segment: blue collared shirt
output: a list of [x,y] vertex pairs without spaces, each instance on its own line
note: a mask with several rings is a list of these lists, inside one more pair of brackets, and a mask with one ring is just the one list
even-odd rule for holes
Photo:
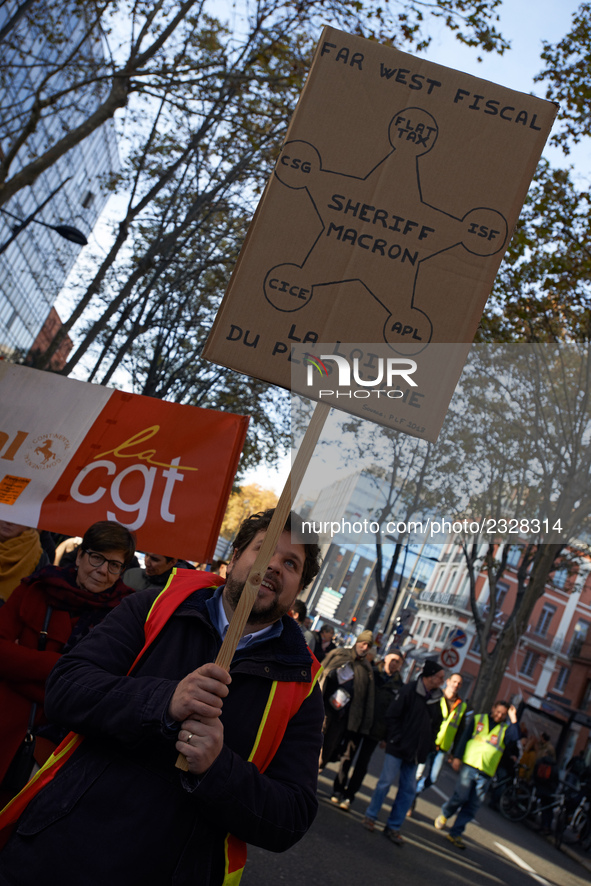
[[[229,628],[229,622],[224,609],[222,597],[223,586],[219,586],[216,590],[213,596],[206,601],[206,606],[212,623],[218,632],[223,641]],[[245,648],[248,646],[252,647],[266,640],[280,636],[283,630],[281,619],[258,631],[242,636],[237,646],[237,651]]]

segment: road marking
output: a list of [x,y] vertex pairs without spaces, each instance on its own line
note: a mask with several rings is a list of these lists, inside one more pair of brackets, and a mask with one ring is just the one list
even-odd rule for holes
[[447,795],[435,785],[431,785],[430,788],[435,792],[445,801],[449,799],[448,795]]
[[548,880],[537,874],[534,869],[509,848],[495,841],[495,845],[520,867],[529,873],[532,878],[545,886],[551,886]]

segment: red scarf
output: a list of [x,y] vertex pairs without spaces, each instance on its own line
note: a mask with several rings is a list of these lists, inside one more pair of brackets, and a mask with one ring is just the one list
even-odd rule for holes
[[109,611],[118,605],[124,597],[135,592],[119,579],[109,588],[104,591],[96,593],[78,587],[76,583],[77,567],[64,567],[47,566],[23,580],[24,584],[38,588],[44,595],[48,605],[55,609],[68,612],[72,618],[73,629],[61,652],[67,652],[107,615]]
[[73,567],[62,568],[54,566],[47,566],[24,579],[21,583],[32,586],[38,586],[45,596],[49,605],[58,610],[66,611],[73,615],[79,615],[90,609],[110,610],[119,604],[124,597],[133,592],[131,588],[127,587],[120,578],[109,588],[98,593],[94,593],[81,588],[76,583],[77,568]]

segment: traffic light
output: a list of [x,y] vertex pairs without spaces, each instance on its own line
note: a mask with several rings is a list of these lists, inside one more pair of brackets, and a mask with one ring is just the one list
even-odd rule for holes
[[410,631],[409,629],[411,620],[404,612],[395,619],[395,623],[393,628],[393,632],[396,638],[396,643],[401,643],[410,636]]

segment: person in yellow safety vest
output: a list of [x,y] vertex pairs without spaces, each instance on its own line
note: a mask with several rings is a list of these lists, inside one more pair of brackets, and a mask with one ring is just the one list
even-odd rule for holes
[[[37,886],[44,878],[60,884],[79,882],[87,886],[128,886],[132,884],[170,886],[237,886],[245,863],[247,842],[277,853],[286,850],[303,837],[316,816],[318,759],[322,742],[323,702],[316,679],[321,668],[289,613],[296,597],[318,572],[320,550],[314,538],[302,534],[302,520],[293,512],[279,535],[228,672],[214,662],[267,531],[274,511],[268,510],[245,519],[236,537],[226,583],[211,572],[176,569],[163,591],[139,591],[129,596],[71,652],[61,657],[47,683],[47,710],[51,719],[74,730],[22,792],[0,814],[0,834],[10,836],[0,855],[0,885]],[[180,752],[186,760],[188,772],[174,766]]]
[[436,782],[441,770],[444,760],[449,757],[460,732],[467,706],[466,702],[462,700],[458,694],[463,682],[461,675],[453,672],[448,678],[443,688],[443,695],[440,702],[443,719],[440,729],[436,738],[436,748],[429,756],[424,765],[419,765],[417,772],[417,795],[428,788]]
[[[452,797],[442,806],[440,815],[436,818],[434,824],[437,829],[443,829],[450,817],[457,813],[456,819],[447,837],[452,844],[462,850],[466,848],[461,835],[469,821],[473,819],[484,799],[490,781],[494,775],[500,762],[506,743],[519,740],[519,728],[517,724],[517,714],[515,706],[505,701],[497,701],[493,706],[490,714],[475,714],[468,718],[461,738],[454,753],[452,765],[455,771],[460,772]],[[506,721],[509,716],[510,726]]]

